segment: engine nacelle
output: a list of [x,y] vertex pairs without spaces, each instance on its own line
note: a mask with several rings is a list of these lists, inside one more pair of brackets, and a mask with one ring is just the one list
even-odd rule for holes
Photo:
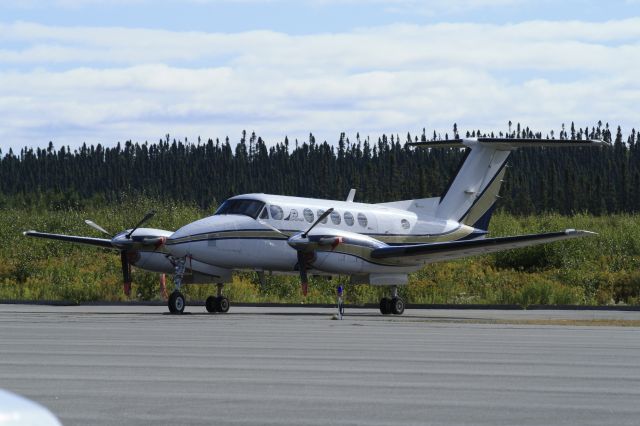
[[173,273],[175,269],[174,265],[167,257],[165,253],[159,252],[148,252],[138,251],[130,259],[131,264],[139,268],[158,273]]
[[315,259],[312,264],[313,268],[335,274],[343,274],[348,275],[369,272],[365,261],[355,256],[338,252],[315,252]]

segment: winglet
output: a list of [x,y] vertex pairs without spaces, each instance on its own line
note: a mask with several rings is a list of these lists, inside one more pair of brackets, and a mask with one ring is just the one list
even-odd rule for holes
[[355,188],[351,188],[347,197],[346,202],[353,202],[355,196],[356,190]]

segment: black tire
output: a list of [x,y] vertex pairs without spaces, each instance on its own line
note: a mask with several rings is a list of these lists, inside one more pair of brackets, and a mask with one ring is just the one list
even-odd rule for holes
[[383,315],[387,315],[391,313],[391,306],[390,308],[391,300],[385,297],[380,300],[380,311]]
[[218,311],[222,313],[226,313],[228,312],[230,307],[230,303],[228,299],[222,296],[217,298],[216,305],[218,309]]
[[183,294],[176,290],[170,295],[168,303],[169,309],[171,313],[176,314],[183,314],[186,303],[186,300]]
[[217,307],[216,301],[216,297],[212,296],[209,296],[206,300],[205,305],[207,312],[212,313],[213,313],[217,312],[216,305]]
[[169,297],[167,305],[168,305],[169,312],[172,314],[176,313],[175,312],[173,305],[173,299],[172,301],[173,296],[173,292]]
[[392,299],[391,298],[390,304],[391,312],[395,315],[402,315],[405,309],[405,304],[402,298],[397,297]]

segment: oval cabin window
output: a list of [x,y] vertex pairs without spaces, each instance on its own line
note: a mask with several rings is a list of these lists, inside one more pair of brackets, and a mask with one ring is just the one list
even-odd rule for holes
[[303,215],[306,221],[310,223],[312,223],[314,220],[314,214],[311,209],[307,208],[306,207],[303,211]]
[[408,229],[410,228],[410,224],[408,220],[406,219],[402,219],[401,221],[401,225],[403,229]]
[[357,217],[359,225],[362,227],[366,227],[368,223],[367,217],[362,213],[358,213]]
[[[317,212],[317,216],[319,217],[326,212],[324,211],[326,210],[319,209]],[[328,221],[328,217],[325,217],[321,222],[322,224],[326,224]]]
[[353,226],[354,222],[354,218],[352,214],[350,212],[346,212],[344,213],[344,217],[345,223],[349,226]]
[[331,220],[333,224],[338,225],[341,223],[341,219],[340,215],[337,211],[333,211],[330,215]]
[[284,215],[283,213],[283,209],[279,206],[275,205],[271,205],[269,209],[272,219],[277,220],[282,220]]

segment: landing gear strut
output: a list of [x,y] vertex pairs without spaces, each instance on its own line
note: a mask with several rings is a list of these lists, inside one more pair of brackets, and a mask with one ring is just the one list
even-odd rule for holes
[[384,315],[394,314],[395,315],[399,315],[403,314],[405,307],[405,303],[403,299],[398,296],[397,291],[397,287],[393,285],[392,290],[392,298],[383,297],[380,301],[380,312]]
[[343,289],[342,284],[337,287],[337,306],[338,310],[337,319],[342,320],[344,313],[343,291]]
[[225,284],[217,284],[217,297],[209,296],[206,300],[205,305],[207,312],[212,313],[218,312],[223,313],[227,313],[230,307],[230,303],[228,299],[222,295],[223,285]]
[[186,300],[183,294],[179,291],[182,284],[182,280],[184,275],[185,267],[185,258],[179,258],[175,260],[175,274],[174,279],[175,285],[175,289],[169,297],[168,302],[168,306],[170,313],[175,314],[182,314],[186,305]]

